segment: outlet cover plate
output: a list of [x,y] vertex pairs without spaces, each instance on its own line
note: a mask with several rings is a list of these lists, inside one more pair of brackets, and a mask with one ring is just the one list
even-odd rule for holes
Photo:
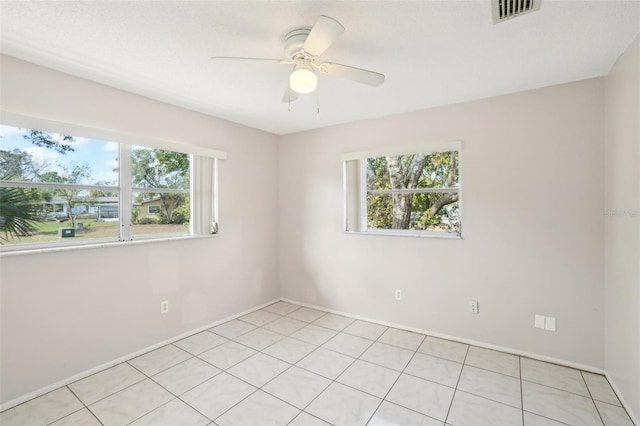
[[554,317],[546,317],[545,322],[545,330],[550,331],[556,331],[556,318]]
[[398,301],[402,300],[402,290],[400,289],[395,289],[395,300],[399,300]]

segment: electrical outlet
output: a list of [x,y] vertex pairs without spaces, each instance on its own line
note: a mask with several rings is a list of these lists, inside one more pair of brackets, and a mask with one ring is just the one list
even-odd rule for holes
[[400,289],[395,289],[395,300],[399,300],[398,301],[402,300],[402,290]]
[[166,301],[162,301],[161,304],[161,314],[165,314],[169,312],[169,302],[168,300]]
[[469,303],[468,308],[470,313],[477,314],[479,313],[479,308],[478,301],[469,301]]
[[550,331],[556,331],[556,318],[554,317],[546,317],[545,320],[545,330]]

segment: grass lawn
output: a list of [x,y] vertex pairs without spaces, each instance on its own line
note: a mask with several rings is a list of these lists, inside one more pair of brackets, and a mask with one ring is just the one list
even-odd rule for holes
[[[94,219],[87,219],[81,218],[76,220],[76,225],[82,222],[84,229],[81,231],[76,231],[75,237],[61,238],[58,235],[58,228],[72,228],[71,221],[64,222],[50,221],[36,223],[36,229],[31,236],[5,240],[0,239],[0,244],[18,244],[50,242],[63,240],[70,241],[78,239],[113,238],[118,237],[118,221],[97,221]],[[143,225],[133,225],[133,235],[141,235],[165,233],[177,233],[188,234],[188,224],[147,224]]]

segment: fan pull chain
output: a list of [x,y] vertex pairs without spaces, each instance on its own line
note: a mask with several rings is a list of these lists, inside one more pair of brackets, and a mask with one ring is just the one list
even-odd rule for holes
[[287,91],[288,95],[288,111],[291,112],[291,91],[290,87]]
[[319,86],[318,84],[316,92],[317,94],[317,105],[316,118],[319,119],[320,119],[320,98],[319,94],[320,90],[319,91]]

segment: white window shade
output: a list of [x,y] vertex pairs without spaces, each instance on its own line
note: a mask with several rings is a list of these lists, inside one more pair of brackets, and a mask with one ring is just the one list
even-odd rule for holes
[[195,155],[191,155],[191,209],[190,232],[193,235],[209,235],[217,233],[218,228],[217,219],[217,158]]

